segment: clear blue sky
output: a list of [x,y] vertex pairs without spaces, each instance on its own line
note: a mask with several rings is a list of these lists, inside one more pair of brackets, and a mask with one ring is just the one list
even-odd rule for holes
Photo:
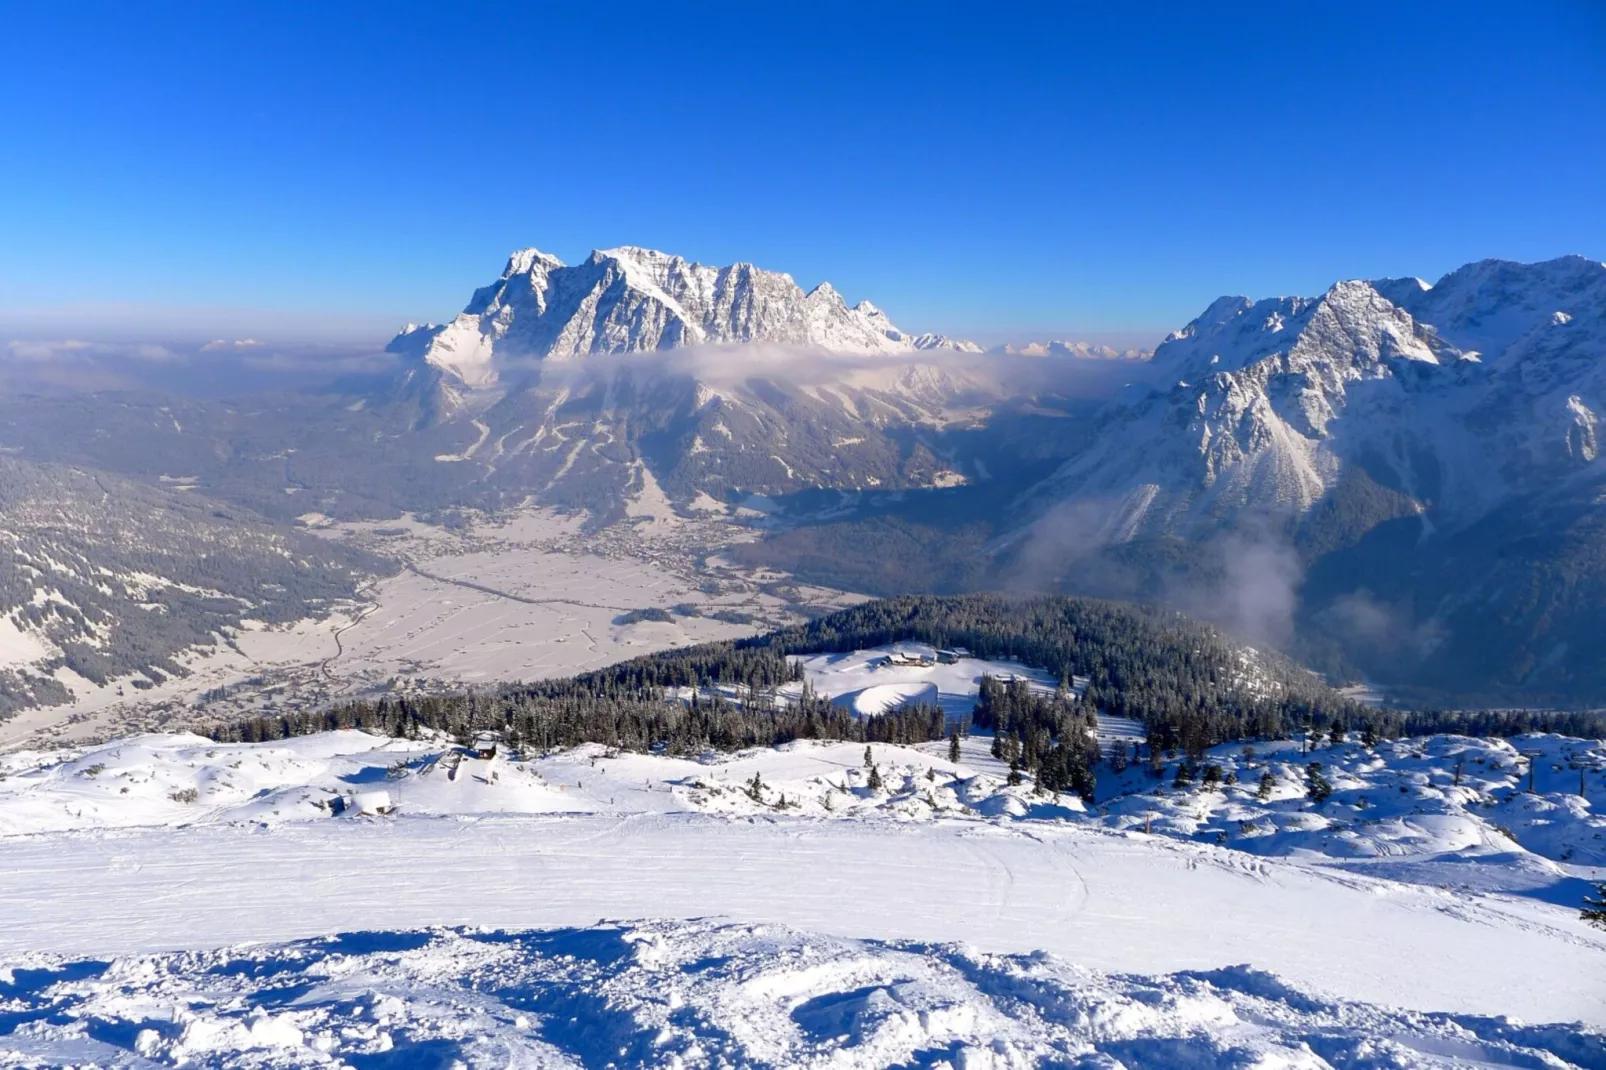
[[0,0],[8,46],[0,66],[0,310],[72,324],[84,306],[112,307],[145,326],[210,308],[299,329],[331,314],[374,326],[453,314],[514,247],[535,244],[571,261],[610,244],[650,245],[713,264],[745,259],[878,302],[903,326],[989,337],[1162,330],[1181,324],[1218,293],[1318,292],[1337,277],[1439,273],[1476,257],[1606,256],[1606,2],[1183,4],[1000,4],[569,4],[91,3]]

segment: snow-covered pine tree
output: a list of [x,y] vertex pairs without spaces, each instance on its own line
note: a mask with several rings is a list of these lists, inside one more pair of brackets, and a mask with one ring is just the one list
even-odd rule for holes
[[1596,882],[1593,897],[1586,893],[1580,915],[1581,919],[1587,923],[1598,928],[1606,929],[1606,882]]
[[1321,762],[1310,762],[1307,767],[1307,796],[1320,807],[1331,795],[1333,790],[1331,783],[1327,780],[1322,771],[1323,767]]
[[957,764],[961,758],[961,750],[959,736],[956,728],[949,735],[948,760],[952,763]]
[[1263,772],[1258,785],[1257,796],[1261,801],[1269,800],[1275,783],[1275,776],[1268,767]]

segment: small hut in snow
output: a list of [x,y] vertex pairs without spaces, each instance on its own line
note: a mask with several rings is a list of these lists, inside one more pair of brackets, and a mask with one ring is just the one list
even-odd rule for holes
[[491,731],[482,731],[475,736],[471,745],[470,749],[476,758],[488,760],[495,757],[501,738],[499,734]]

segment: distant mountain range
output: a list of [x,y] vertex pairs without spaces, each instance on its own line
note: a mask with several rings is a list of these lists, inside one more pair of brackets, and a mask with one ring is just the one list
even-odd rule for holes
[[1164,600],[1290,650],[1339,677],[1367,676],[1443,699],[1606,702],[1606,468],[1600,458],[1600,415],[1606,412],[1606,265],[1577,256],[1533,264],[1484,260],[1429,284],[1414,278],[1339,282],[1318,297],[1220,298],[1150,355],[1062,341],[992,348],[900,330],[877,308],[745,263],[716,269],[646,249],[602,250],[575,267],[526,249],[448,325],[407,328],[390,343],[396,373],[320,392],[215,401],[171,395],[0,396],[0,447],[31,463],[65,463],[146,480],[179,473],[201,494],[280,522],[309,511],[351,517],[536,503],[587,510],[598,525],[624,519],[643,495],[703,513],[762,497],[766,536],[739,553],[820,581],[879,594],[1006,587]]
[[[840,354],[907,356],[924,351],[979,354],[985,351],[977,343],[933,333],[909,334],[894,326],[883,311],[867,300],[851,305],[827,282],[805,292],[788,274],[764,270],[746,262],[715,268],[651,249],[625,247],[595,251],[582,264],[571,266],[533,247],[513,253],[498,280],[476,291],[467,306],[450,324],[407,324],[387,346],[389,352],[417,358],[471,387],[496,384],[510,365],[527,370],[529,361],[570,361],[594,355],[652,352],[699,346],[735,346],[759,343]],[[992,354],[1090,359],[1145,359],[1150,352],[1067,341],[995,345]]]
[[1157,348],[1152,364],[1159,387],[1109,406],[1082,448],[1021,499],[1030,519],[1014,536],[1020,546],[1060,544],[1067,552],[1032,556],[1039,565],[1063,565],[1067,582],[1114,556],[1137,568],[1139,588],[1176,567],[1176,544],[1208,541],[1231,529],[1288,547],[1298,554],[1297,622],[1304,639],[1339,649],[1381,675],[1414,679],[1445,691],[1485,688],[1496,680],[1519,689],[1606,692],[1606,469],[1599,461],[1599,422],[1606,409],[1606,265],[1577,256],[1529,265],[1490,260],[1465,266],[1431,285],[1417,279],[1341,282],[1316,298],[1223,298]]

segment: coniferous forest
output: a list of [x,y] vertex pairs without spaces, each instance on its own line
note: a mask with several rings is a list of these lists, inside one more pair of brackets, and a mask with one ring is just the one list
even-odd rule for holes
[[[510,744],[547,749],[594,742],[624,749],[690,753],[782,744],[799,738],[904,743],[931,742],[973,726],[996,735],[1005,757],[1069,790],[1091,791],[1087,776],[1099,757],[1089,731],[1100,715],[1133,718],[1144,727],[1151,750],[1199,757],[1209,746],[1234,740],[1279,738],[1334,728],[1371,738],[1442,731],[1498,735],[1539,729],[1600,736],[1599,715],[1520,713],[1459,714],[1369,708],[1340,695],[1312,673],[1280,656],[1251,648],[1174,612],[1105,601],[1049,596],[968,595],[948,597],[913,596],[870,602],[766,635],[647,655],[579,676],[448,695],[403,696],[345,703],[314,713],[267,716],[204,728],[218,740],[260,741],[341,728],[359,728],[401,737],[439,729],[465,739],[479,730],[500,731]],[[1052,698],[1034,694],[1020,681],[985,680],[969,724],[955,725],[937,707],[915,706],[864,719],[803,687],[800,697],[782,703],[777,690],[804,680],[794,656],[853,651],[907,640],[966,649],[979,658],[1015,660],[1058,677],[1063,686]]]

